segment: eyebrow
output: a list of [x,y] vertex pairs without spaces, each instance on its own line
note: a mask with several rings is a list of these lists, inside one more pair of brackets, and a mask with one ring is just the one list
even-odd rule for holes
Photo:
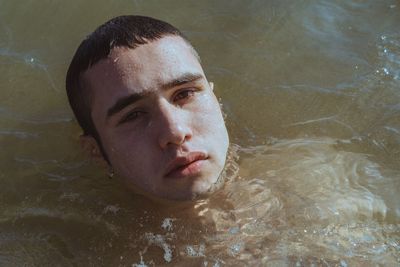
[[146,93],[135,93],[119,99],[118,99],[114,105],[108,109],[107,114],[107,118],[108,118],[119,112],[125,108],[126,107],[136,102],[145,97]]
[[[142,99],[151,93],[149,92],[146,92],[142,93],[134,93],[122,98],[118,99],[115,104],[108,109],[107,114],[107,118],[108,118],[119,112],[125,108],[126,107]],[[184,74],[173,80],[166,83],[161,86],[162,90],[165,90],[188,83],[197,81],[204,78],[203,74],[197,73],[184,73]]]
[[182,85],[187,83],[194,82],[203,78],[204,77],[202,74],[198,73],[184,73],[184,74],[177,78],[173,80],[162,85],[162,89],[166,90],[170,88]]

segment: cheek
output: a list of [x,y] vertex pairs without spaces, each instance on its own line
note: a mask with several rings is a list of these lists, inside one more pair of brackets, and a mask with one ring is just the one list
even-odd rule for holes
[[219,104],[215,97],[211,97],[203,101],[200,109],[195,112],[197,117],[194,121],[196,130],[200,133],[212,135],[214,139],[225,138],[227,137],[225,124]]
[[157,168],[154,165],[159,161],[153,159],[154,154],[147,144],[146,140],[140,139],[135,139],[131,136],[127,137],[118,136],[113,138],[120,140],[112,143],[109,158],[114,169],[128,184],[132,183],[144,188],[148,188],[153,183],[152,179],[143,179],[143,177],[154,177],[153,169]]
[[134,134],[128,129],[122,129],[110,134],[106,137],[108,141],[105,148],[107,152],[112,163],[119,164],[127,162],[139,162],[144,160],[147,154],[142,151],[150,150],[146,146],[146,136],[142,134],[139,136]]

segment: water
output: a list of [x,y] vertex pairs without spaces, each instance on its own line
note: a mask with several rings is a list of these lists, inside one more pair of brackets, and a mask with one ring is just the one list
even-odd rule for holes
[[[163,266],[398,266],[400,261],[400,1],[394,1],[163,1],[4,1],[0,2],[0,180],[0,266]],[[111,17],[130,13],[149,15],[166,20],[182,29],[193,42],[200,54],[209,79],[214,82],[224,110],[232,144],[230,150],[225,187],[207,200],[200,201],[194,206],[183,204],[178,206],[155,203],[128,192],[82,154],[78,141],[79,130],[68,106],[64,89],[65,72],[73,53],[81,39],[98,25]]]

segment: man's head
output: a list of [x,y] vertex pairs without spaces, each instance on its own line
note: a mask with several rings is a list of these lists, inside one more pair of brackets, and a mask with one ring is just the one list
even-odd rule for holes
[[84,132],[83,141],[91,149],[93,155],[102,157],[124,181],[130,188],[159,197],[171,199],[189,199],[207,192],[217,180],[224,166],[228,144],[228,137],[218,102],[213,92],[212,85],[207,81],[195,51],[179,30],[164,22],[147,17],[135,16],[121,16],[113,19],[101,26],[81,43],[68,70],[66,84],[69,100],[76,117]]

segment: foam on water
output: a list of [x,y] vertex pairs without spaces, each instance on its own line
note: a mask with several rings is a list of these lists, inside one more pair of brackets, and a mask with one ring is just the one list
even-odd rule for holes
[[165,239],[166,237],[158,234],[156,235],[152,233],[147,233],[146,232],[145,237],[149,242],[150,245],[155,245],[163,249],[164,253],[164,260],[167,262],[171,262],[172,260],[173,255],[171,245],[168,244]]

